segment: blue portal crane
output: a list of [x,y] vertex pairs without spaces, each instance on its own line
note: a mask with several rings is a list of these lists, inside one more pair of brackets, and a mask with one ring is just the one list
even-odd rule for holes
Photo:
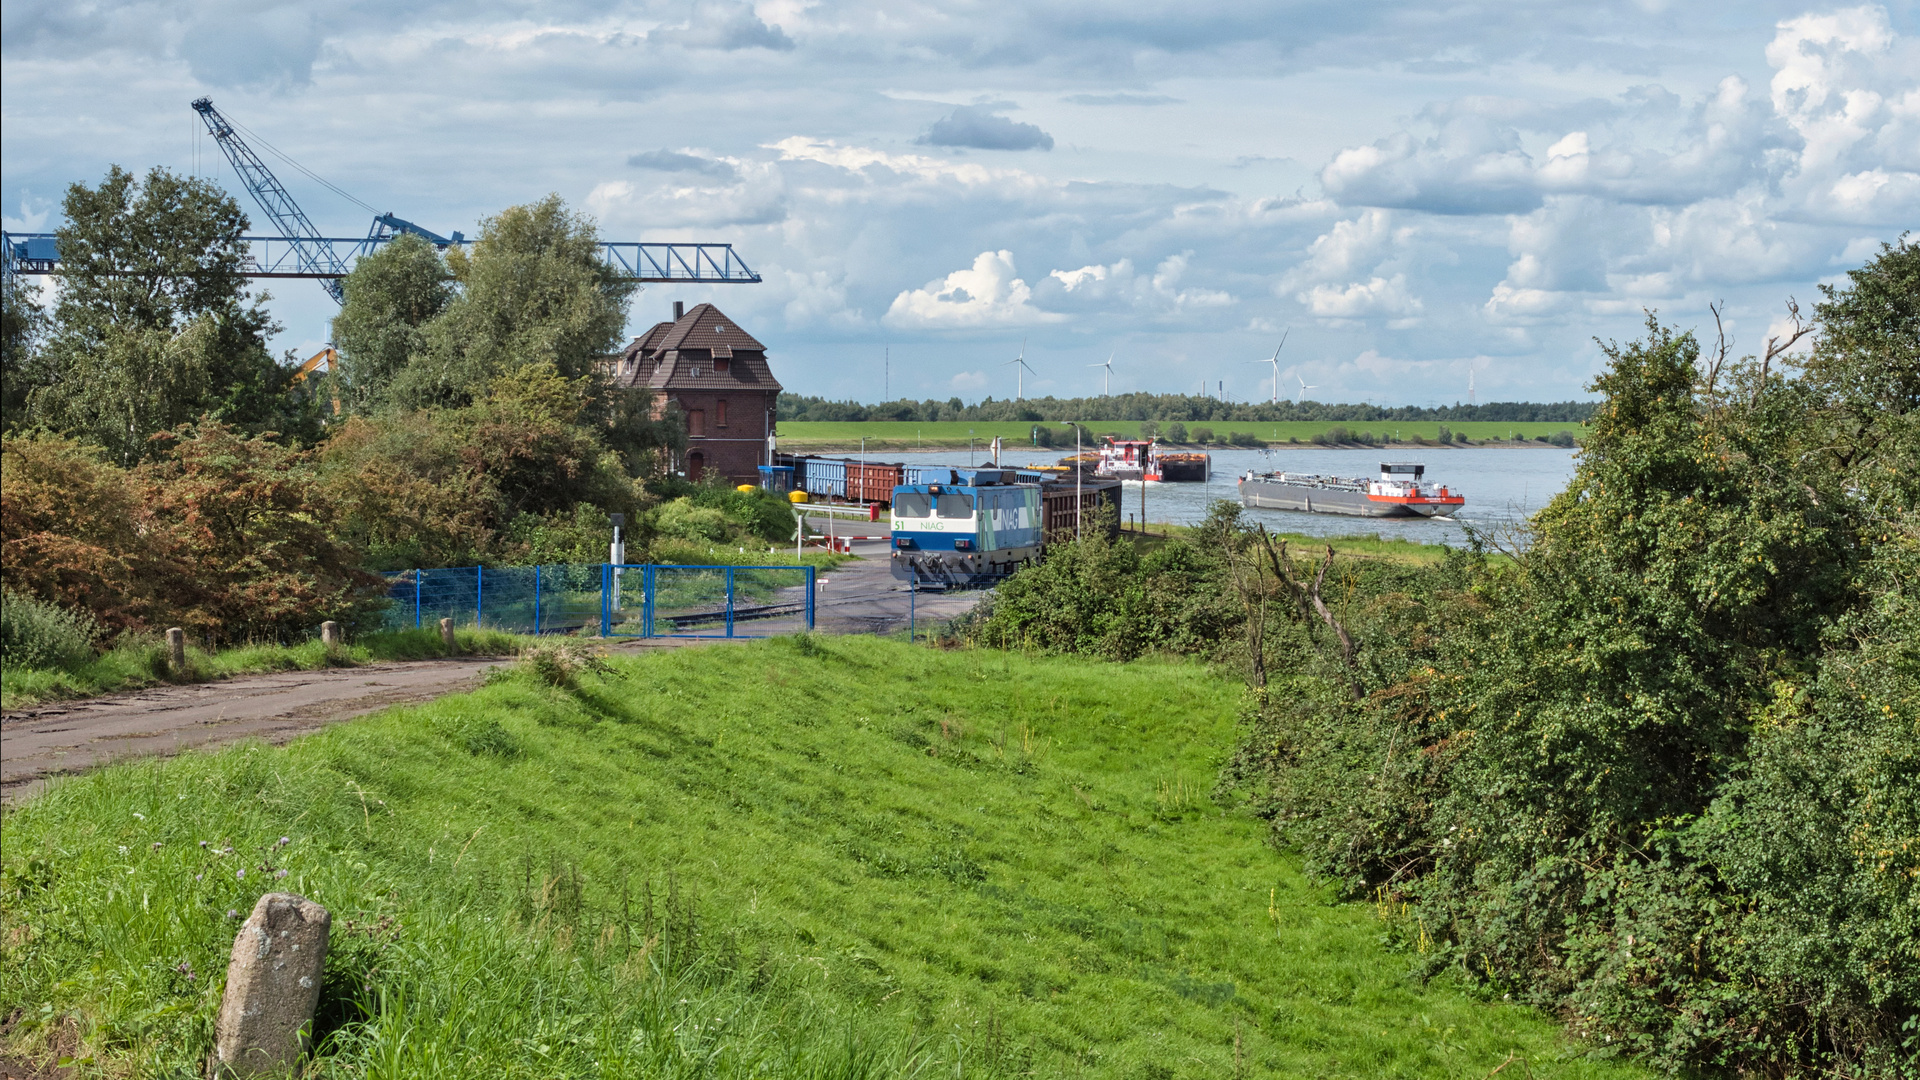
[[[316,278],[337,303],[344,299],[342,280],[355,260],[402,234],[415,234],[441,248],[471,243],[459,231],[444,237],[390,213],[376,214],[365,238],[323,236],[232,123],[204,97],[191,102],[251,194],[282,235],[241,237],[249,249],[243,268],[249,278]],[[759,282],[763,279],[732,250],[732,244],[704,243],[601,241],[598,258],[621,282],[706,284]],[[0,271],[9,284],[16,273],[32,275],[57,273],[60,261],[55,233],[0,233]],[[353,202],[360,202],[315,175],[316,180]]]

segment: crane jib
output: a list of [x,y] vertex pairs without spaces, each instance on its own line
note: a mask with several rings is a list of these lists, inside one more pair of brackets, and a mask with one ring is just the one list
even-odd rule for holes
[[[376,215],[365,237],[324,237],[234,125],[204,96],[191,103],[257,203],[283,235],[240,237],[247,248],[240,269],[252,278],[315,278],[337,303],[345,300],[341,280],[350,272],[353,262],[403,234],[414,234],[441,248],[471,244],[459,231],[446,238],[390,213]],[[602,241],[598,246],[598,259],[615,281],[641,283],[759,283],[762,279],[725,243],[631,242]],[[10,284],[15,274],[38,275],[61,273],[56,233],[0,233],[0,277]],[[282,154],[294,166],[351,201],[357,201]]]

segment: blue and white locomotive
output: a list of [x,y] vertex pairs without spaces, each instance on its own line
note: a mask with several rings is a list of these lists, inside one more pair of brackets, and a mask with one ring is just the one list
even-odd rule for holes
[[902,484],[893,490],[891,522],[893,539],[892,572],[896,578],[925,586],[948,587],[988,583],[1040,558],[1044,547],[1041,487],[1038,483],[1022,482],[1013,470],[985,469],[925,470],[926,475],[907,478],[945,481]]

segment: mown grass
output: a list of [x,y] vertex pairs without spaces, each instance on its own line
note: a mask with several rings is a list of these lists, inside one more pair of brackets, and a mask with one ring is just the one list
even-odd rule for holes
[[[1002,423],[869,421],[865,422],[809,422],[783,421],[780,425],[781,445],[796,449],[856,450],[864,436],[868,450],[945,449],[990,443],[997,434],[1007,446],[1029,446],[1035,426],[1044,426],[1055,432],[1057,448],[1063,431],[1067,454],[1073,445],[1071,429],[1059,423]],[[1299,421],[1291,422],[1200,422],[1186,424],[1190,433],[1195,427],[1209,427],[1220,440],[1235,432],[1245,432],[1273,444],[1286,444],[1293,438],[1304,444],[1338,426],[1357,436],[1365,432],[1380,440],[1413,443],[1422,439],[1436,446],[1441,422],[1384,422],[1376,423]],[[1475,441],[1528,441],[1566,431],[1578,439],[1584,434],[1581,424],[1564,422],[1516,423],[1471,421],[1443,425]],[[1095,436],[1112,434],[1140,438],[1140,421],[1091,421],[1085,425]],[[1167,423],[1158,425],[1163,438]]]
[[[0,671],[0,708],[20,708],[49,701],[68,700],[156,685],[214,681],[241,675],[355,666],[379,661],[425,659],[447,655],[437,629],[416,629],[369,634],[330,652],[317,638],[296,645],[256,644],[212,651],[189,645],[185,672],[170,672],[164,640],[152,636],[130,637],[89,661],[72,668],[38,668],[10,664]],[[511,656],[528,639],[498,631],[465,628],[455,631],[461,653]]]
[[269,888],[302,892],[333,911],[335,931],[323,993],[319,1077],[696,1077],[701,1076],[1443,1077],[1644,1075],[1626,1066],[1584,1059],[1547,1018],[1406,977],[1410,958],[1381,943],[1418,938],[1393,912],[1333,901],[1266,845],[1263,825],[1207,796],[1234,733],[1237,690],[1201,666],[1155,660],[1122,666],[982,651],[945,652],[874,639],[795,638],[612,660],[611,671],[547,683],[529,666],[479,691],[330,728],[284,747],[250,746],[111,768],[58,784],[9,814],[0,835],[0,1014],[16,1017],[0,1044],[29,1056],[57,1043],[100,1075],[198,1076],[237,919]]

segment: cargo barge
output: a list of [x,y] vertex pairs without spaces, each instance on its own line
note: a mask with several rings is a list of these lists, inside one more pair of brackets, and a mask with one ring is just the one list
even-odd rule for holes
[[1105,435],[1096,452],[1062,460],[1063,464],[1084,462],[1093,464],[1095,475],[1126,481],[1174,482],[1206,482],[1210,477],[1210,457],[1204,453],[1173,453],[1165,451],[1155,440],[1132,440]]
[[1424,517],[1449,516],[1464,504],[1464,497],[1445,486],[1423,484],[1424,465],[1420,463],[1381,463],[1379,479],[1347,478],[1285,472],[1260,474],[1249,472],[1238,483],[1242,505],[1251,508],[1278,509],[1367,517]]

